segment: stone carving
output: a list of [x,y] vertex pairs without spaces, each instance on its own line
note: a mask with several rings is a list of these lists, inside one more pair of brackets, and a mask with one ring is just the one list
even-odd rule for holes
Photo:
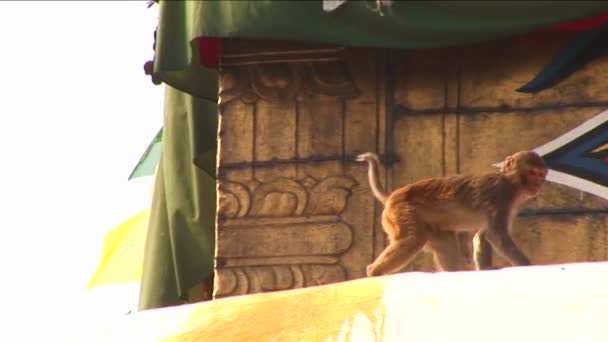
[[[350,160],[361,149],[367,150],[375,146],[375,137],[362,138],[360,132],[351,133],[352,127],[376,127],[376,105],[373,99],[360,99],[359,80],[368,76],[350,73],[352,54],[342,47],[259,40],[224,40],[220,73],[219,109],[221,114],[219,130],[218,167],[219,200],[217,216],[215,298],[243,294],[296,288],[330,283],[358,277],[364,268],[362,260],[370,259],[373,253],[371,244],[362,252],[353,250],[365,244],[370,235],[369,208],[358,210],[362,200],[350,199],[356,182],[347,174],[352,172],[346,160]],[[365,232],[353,225],[362,218],[368,218]]]
[[298,46],[290,46],[285,50],[277,49],[277,46],[261,47],[249,47],[255,50],[247,54],[233,53],[229,45],[224,54],[220,71],[220,96],[222,105],[238,98],[245,103],[252,103],[260,99],[271,102],[297,99],[303,94],[313,95],[318,94],[347,98],[357,97],[360,92],[356,86],[343,59],[344,48],[335,47],[321,47],[313,48]]
[[316,215],[340,215],[344,209],[349,195],[356,182],[351,177],[344,176],[340,177],[329,177],[319,181],[311,177],[298,181],[287,178],[279,178],[271,182],[261,184],[255,180],[247,185],[235,182],[222,182],[219,187],[220,195],[220,208],[218,214],[221,218],[228,218],[233,219],[243,217],[295,217],[304,215],[308,217]]
[[340,263],[340,256],[352,246],[353,230],[340,216],[345,209],[352,189],[357,183],[348,175],[317,180],[311,177],[299,180],[279,178],[267,183],[252,181],[247,184],[226,181],[219,184],[220,200],[218,215],[219,227],[218,231],[217,274],[218,279],[215,297],[278,290],[324,284],[347,279],[347,272]]
[[225,268],[218,270],[217,276],[222,279],[221,286],[217,287],[215,293],[216,298],[235,295],[301,288],[311,286],[327,284],[346,279],[346,272],[342,266],[338,264],[330,265],[298,264],[292,265],[261,266],[243,267],[235,267]]
[[251,65],[233,68],[225,68],[221,70],[221,84],[220,95],[222,104],[228,103],[238,98],[245,103],[253,103],[260,99],[271,102],[297,99],[301,94],[316,95],[320,94],[339,97],[350,98],[358,96],[359,92],[345,66],[340,61],[333,61],[323,63],[311,62],[299,64],[283,63],[279,64]]
[[[383,184],[389,189],[431,176],[476,172],[487,169],[489,162],[502,159],[512,150],[529,149],[561,136],[606,108],[606,82],[597,81],[608,63],[596,63],[569,83],[533,96],[512,92],[518,79],[529,79],[552,54],[553,48],[524,49],[527,57],[515,62],[505,52],[517,47],[516,43],[483,44],[455,49],[426,49],[411,51],[347,48],[264,40],[226,39],[223,43],[220,84],[220,122],[218,158],[218,183],[221,196],[218,211],[216,275],[216,297],[303,287],[365,276],[365,266],[384,248],[385,236],[380,227],[380,205],[363,189],[353,196],[354,181],[349,176],[329,177],[325,176],[350,174],[362,184],[365,173],[345,162],[362,151],[377,151],[392,161],[385,165]],[[580,260],[605,260],[607,256],[605,225],[607,208],[605,191],[595,196],[550,182],[542,194],[531,206],[529,215],[517,218],[514,235],[537,264]],[[597,174],[604,169],[603,140],[599,139],[566,162],[582,157],[595,160]],[[434,271],[432,256],[421,254],[410,271]],[[470,263],[471,255],[470,238],[462,235],[463,257]]]

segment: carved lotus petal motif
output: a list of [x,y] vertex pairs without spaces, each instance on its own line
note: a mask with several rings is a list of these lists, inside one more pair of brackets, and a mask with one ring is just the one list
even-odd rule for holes
[[303,186],[307,188],[312,188],[313,186],[317,184],[317,180],[311,177],[307,177],[299,181]]
[[356,183],[352,178],[342,177],[330,177],[323,180],[310,190],[310,200],[305,212],[308,214],[319,215],[325,215],[329,214],[336,215],[340,214],[346,206],[347,200],[351,193],[351,190]]
[[239,208],[238,198],[234,194],[230,193],[221,193],[219,203],[219,213],[221,213],[221,216],[227,218],[233,218],[237,217],[238,212]]
[[297,198],[291,193],[286,193],[272,192],[267,194],[260,204],[253,213],[256,216],[273,216],[277,217],[290,216],[295,212],[298,202]]
[[338,281],[347,279],[346,271],[342,265],[303,265],[302,267],[304,271],[307,276],[306,282],[306,286],[315,286],[329,284]]
[[253,195],[253,202],[250,216],[296,216],[302,214],[307,204],[308,199],[306,190],[300,184],[293,180],[285,178],[280,178],[272,182],[260,185],[255,191]]
[[[229,68],[220,72],[220,87],[219,92],[220,104],[225,104],[230,102],[235,99],[239,98],[244,99],[244,103],[250,97],[251,91],[249,85],[249,75],[245,70],[238,68]],[[257,96],[253,95],[257,98]]]
[[295,69],[292,65],[285,63],[278,64],[265,64],[250,66],[252,88],[259,97],[265,100],[274,102],[280,100],[293,99],[298,91],[301,83]]
[[220,286],[215,286],[213,297],[222,297],[231,294],[235,289],[237,285],[237,280],[235,274],[229,269],[217,269],[215,277],[221,280]]
[[222,269],[217,271],[222,280],[219,287],[216,287],[214,294],[215,298],[219,298],[228,296],[290,289],[303,288],[307,286],[321,285],[333,283],[337,281],[342,281],[347,279],[346,271],[342,265],[326,265],[304,264],[302,265],[287,265],[265,266],[242,267]]
[[306,81],[306,86],[311,93],[318,94],[325,94],[323,95],[351,98],[358,96],[360,92],[348,71],[348,68],[341,61],[332,61],[321,63],[309,63],[303,73]]
[[251,201],[249,192],[245,186],[241,184],[232,182],[225,182],[219,186],[220,195],[219,212],[222,217],[232,218],[245,216],[248,212],[251,204]]
[[299,288],[304,287],[304,277],[301,270],[299,269],[299,265],[283,265],[279,266],[250,267],[248,273],[254,282],[259,283],[260,290],[269,291],[284,290],[292,288]]

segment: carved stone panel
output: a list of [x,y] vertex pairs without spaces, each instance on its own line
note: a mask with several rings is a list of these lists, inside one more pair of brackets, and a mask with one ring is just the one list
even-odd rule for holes
[[[365,165],[354,164],[350,161],[356,153],[377,149],[376,129],[370,135],[368,129],[376,127],[378,122],[377,95],[368,85],[375,87],[377,75],[375,52],[371,50],[346,51],[342,48],[322,46],[308,46],[280,42],[253,44],[248,41],[234,40],[225,45],[220,78],[220,113],[218,173],[219,200],[217,222],[215,298],[243,294],[281,290],[331,283],[364,276],[365,266],[372,261],[374,253],[375,219],[373,199],[363,187],[367,182]],[[368,67],[353,77],[353,67],[360,64]]]
[[353,227],[341,217],[357,182],[350,176],[335,176],[317,180],[311,177],[299,180],[281,177],[266,183],[253,181],[246,184],[228,181],[220,183],[220,202],[217,259],[220,284],[216,292],[216,296],[285,289],[324,284],[347,279],[347,273],[339,258],[353,245]]
[[[385,237],[379,224],[382,207],[370,193],[365,164],[351,162],[356,154],[368,151],[378,152],[387,162],[381,166],[381,181],[390,190],[423,178],[459,173],[472,173],[490,170],[507,155],[522,149],[532,149],[560,136],[608,107],[602,76],[608,65],[608,58],[593,62],[553,88],[536,94],[522,94],[514,91],[533,77],[566,40],[557,38],[544,45],[526,49],[513,40],[455,48],[405,51],[352,48],[261,40],[225,40],[220,79],[218,171],[219,200],[217,222],[215,297],[281,290],[331,283],[365,276],[365,268],[386,245]],[[608,201],[577,189],[550,182],[540,197],[528,205],[515,223],[515,238],[535,263],[607,260],[608,241],[602,228],[608,215]],[[406,269],[412,271],[435,271],[431,255],[423,253]],[[458,234],[462,260],[472,268],[470,234]],[[504,267],[504,261],[495,256],[494,265]]]

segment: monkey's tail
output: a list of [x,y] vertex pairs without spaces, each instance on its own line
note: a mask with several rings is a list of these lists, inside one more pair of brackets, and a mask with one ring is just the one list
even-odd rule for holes
[[384,205],[389,195],[380,183],[379,178],[379,159],[376,153],[369,152],[358,155],[355,160],[361,162],[367,162],[369,167],[368,170],[368,176],[371,189],[375,197]]

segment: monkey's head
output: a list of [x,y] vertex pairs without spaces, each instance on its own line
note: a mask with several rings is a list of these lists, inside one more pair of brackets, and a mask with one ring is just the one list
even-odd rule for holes
[[507,157],[501,170],[504,173],[515,181],[515,183],[521,186],[528,196],[534,197],[539,194],[545,181],[547,173],[547,168],[543,159],[536,153],[532,151],[520,151],[511,156]]

